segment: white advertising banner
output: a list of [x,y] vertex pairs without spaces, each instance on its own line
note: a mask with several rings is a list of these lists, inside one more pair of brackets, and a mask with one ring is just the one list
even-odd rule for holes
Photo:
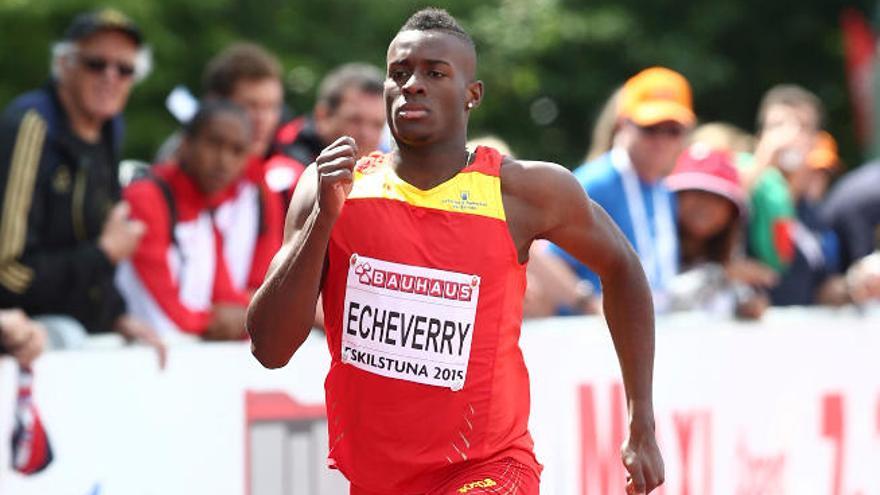
[[[16,390],[16,368],[9,359],[0,361],[0,495],[164,495],[185,494],[322,495],[347,494],[343,479],[323,467],[326,442],[323,419],[323,382],[330,360],[322,335],[313,333],[288,366],[280,370],[264,370],[250,355],[247,344],[180,345],[172,349],[166,370],[158,370],[155,356],[146,349],[132,348],[49,353],[40,359],[34,371],[33,395],[54,449],[54,462],[42,473],[25,476],[12,471],[9,444]],[[657,429],[666,466],[667,483],[658,493],[669,495],[768,495],[775,494],[880,495],[880,332],[880,314],[800,309],[771,311],[761,323],[743,323],[690,314],[658,319],[654,401]],[[538,455],[544,466],[542,494],[599,495],[623,493],[623,474],[618,451],[626,431],[625,398],[613,346],[601,318],[570,318],[528,322],[521,341],[532,382],[532,429]]]

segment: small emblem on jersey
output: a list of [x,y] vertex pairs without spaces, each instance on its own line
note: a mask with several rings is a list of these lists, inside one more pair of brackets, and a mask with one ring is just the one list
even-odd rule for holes
[[477,488],[489,488],[497,486],[496,482],[490,478],[485,478],[485,479],[467,483],[458,489],[458,493],[466,494],[473,490]]
[[345,298],[342,335],[342,361],[368,372],[391,378],[459,390],[463,388],[467,372],[480,284],[480,276],[385,261],[354,254],[350,259]]
[[61,194],[65,194],[69,192],[71,188],[71,175],[69,169],[63,166],[58,168],[52,179],[52,187],[55,192]]
[[367,156],[362,158],[357,162],[355,166],[355,170],[363,174],[369,174],[377,170],[380,160],[383,159],[383,155],[378,152],[373,152]]
[[475,211],[486,208],[489,206],[487,202],[476,199],[470,190],[460,190],[457,197],[453,198],[446,198],[441,201],[443,205],[453,210],[460,211]]

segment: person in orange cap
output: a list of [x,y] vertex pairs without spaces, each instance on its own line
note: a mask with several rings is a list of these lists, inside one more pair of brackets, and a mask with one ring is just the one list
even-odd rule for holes
[[811,201],[818,203],[822,201],[833,178],[837,176],[841,167],[841,162],[836,141],[827,131],[821,131],[817,136],[811,150],[807,156],[807,164],[812,174],[804,192],[805,197]]
[[[693,109],[691,88],[684,76],[668,68],[652,67],[640,72],[628,80],[621,89],[617,111],[617,131],[610,151],[576,169],[574,173],[590,197],[604,208],[636,249],[649,280],[657,310],[664,311],[666,304],[666,288],[678,270],[678,247],[672,203],[673,197],[661,180],[671,172],[696,121]],[[578,276],[600,290],[596,275],[555,246],[553,251],[568,263]]]

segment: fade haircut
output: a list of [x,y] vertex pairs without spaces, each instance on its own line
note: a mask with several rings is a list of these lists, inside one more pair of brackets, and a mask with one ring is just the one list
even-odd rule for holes
[[812,92],[798,85],[792,84],[780,84],[773,87],[766,92],[762,98],[759,108],[757,118],[757,127],[760,132],[763,128],[770,107],[777,105],[793,107],[807,107],[813,110],[816,116],[816,122],[817,130],[822,128],[822,124],[824,119],[824,107],[821,100]]
[[237,84],[241,81],[257,81],[267,79],[281,80],[281,65],[275,56],[259,45],[247,42],[239,42],[231,45],[210,60],[203,75],[203,86],[206,96],[229,98],[235,90]]
[[326,106],[330,114],[334,113],[338,108],[346,91],[350,89],[356,89],[365,93],[381,97],[384,90],[384,73],[376,67],[363,63],[350,63],[341,66],[330,72],[321,82],[318,92],[317,103]]
[[404,24],[398,32],[413,30],[418,31],[429,31],[433,30],[440,31],[453,35],[466,42],[470,47],[475,49],[475,43],[471,37],[460,25],[454,17],[445,10],[433,7],[429,7],[421,10],[413,14]]

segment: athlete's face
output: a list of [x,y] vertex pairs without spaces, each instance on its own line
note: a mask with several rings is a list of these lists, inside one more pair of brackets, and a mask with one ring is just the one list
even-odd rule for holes
[[245,167],[251,143],[250,131],[245,121],[238,115],[227,112],[217,114],[194,135],[184,138],[180,152],[181,166],[194,180],[202,192],[210,195],[225,189],[241,176]]
[[482,96],[482,83],[474,80],[476,60],[473,48],[465,41],[453,35],[439,31],[421,31],[411,30],[399,33],[391,43],[387,55],[387,76],[385,84],[385,109],[392,134],[399,144],[416,145],[433,143],[459,134],[464,138],[469,110],[477,106]]

